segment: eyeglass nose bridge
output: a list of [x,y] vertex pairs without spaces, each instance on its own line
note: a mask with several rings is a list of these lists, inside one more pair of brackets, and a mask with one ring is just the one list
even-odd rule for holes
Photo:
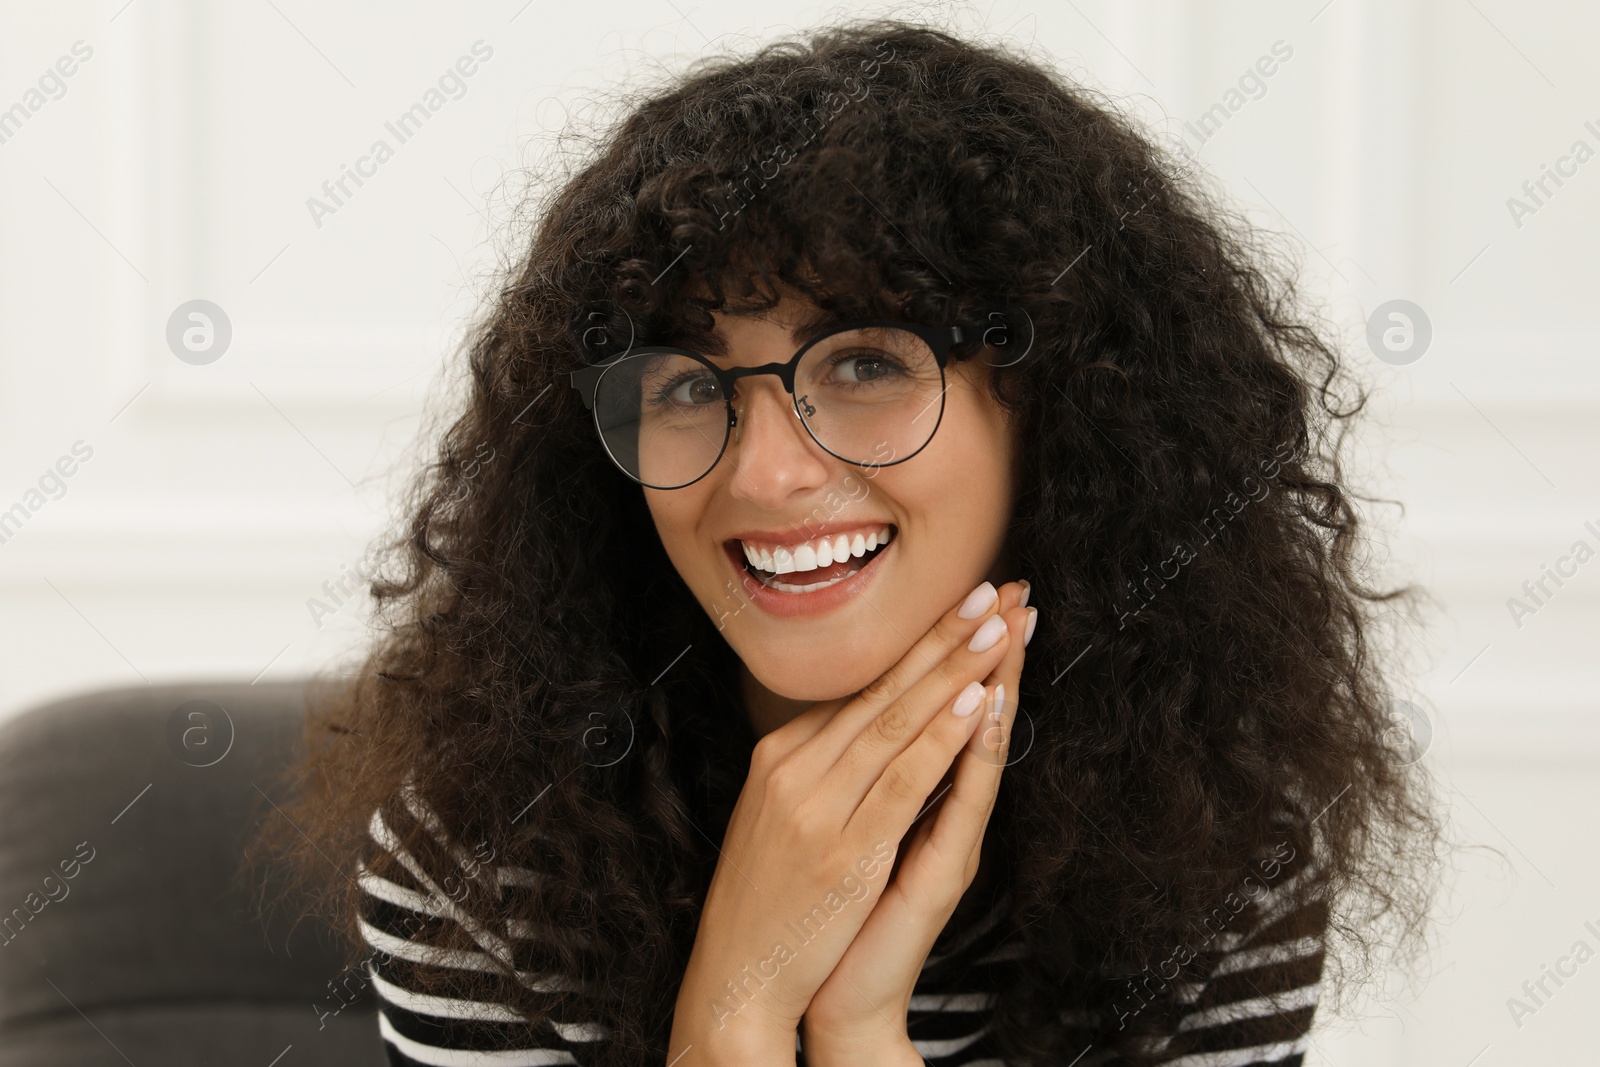
[[[791,399],[791,410],[800,418],[800,406],[805,399],[795,396],[795,375],[799,358],[793,358],[787,361],[770,363],[758,366],[725,368],[711,367],[722,389],[729,413],[729,430],[739,427],[738,410],[733,404],[734,388],[740,379],[768,374],[777,376]],[[809,405],[807,414],[814,415],[816,410]]]

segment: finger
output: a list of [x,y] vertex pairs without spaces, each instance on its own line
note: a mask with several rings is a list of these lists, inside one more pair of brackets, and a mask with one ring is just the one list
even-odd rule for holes
[[[976,876],[992,798],[986,808],[983,795],[985,783],[979,780],[983,767],[974,768],[968,749],[964,749],[936,792],[913,822],[914,828],[896,855],[890,881],[874,913],[893,898],[904,914],[899,926],[924,925],[936,936]],[[976,713],[987,716],[1000,694],[996,693]],[[972,741],[983,731],[981,723]]]
[[[930,769],[935,779],[947,768],[969,735],[964,723],[945,722],[972,710],[972,702],[985,696],[980,680],[992,672],[1013,643],[1005,616],[991,614],[969,643],[958,646],[937,669],[926,674],[895,702],[871,719],[820,778],[822,789],[842,818],[856,807],[899,758],[914,752],[896,773],[903,776],[914,768],[919,782]],[[919,795],[926,796],[934,782],[928,780]],[[855,710],[848,706],[838,714],[841,718]],[[960,709],[954,716],[943,709]],[[825,745],[824,737],[818,737],[818,746]],[[953,740],[955,747],[945,748]]]
[[[981,711],[985,717],[955,762],[950,778],[950,787],[941,804],[937,849],[952,854],[978,847],[997,793],[1000,777],[1006,763],[1012,726],[1015,718],[1028,628],[1037,617],[1037,609],[1029,608],[1007,614],[1013,640],[1005,659],[985,681],[993,696]],[[958,807],[961,813],[952,813],[946,825],[944,808]]]
[[1019,705],[1021,673],[1028,643],[1037,624],[1038,609],[1030,607],[1021,612],[1021,627],[1012,631],[1012,642],[1007,654],[993,673],[984,680],[986,687],[1004,686],[1002,699],[992,708],[985,708],[986,720],[975,733],[969,748],[969,753],[995,769],[994,788],[998,788],[998,771],[1003,768],[1008,758],[1012,727]]
[[[975,833],[970,825],[957,825],[963,821],[948,801],[955,785],[954,768],[914,822],[914,827],[897,854],[888,889],[896,889],[926,921],[939,920],[935,930],[942,927],[976,873],[976,863],[982,839],[981,826]],[[977,714],[987,714],[987,704]]]
[[[937,810],[923,817],[928,820],[913,837],[899,877],[907,879],[907,893],[912,893],[912,881],[925,887],[921,892],[940,908],[946,903],[938,887],[959,883],[964,891],[976,873],[976,862],[997,795],[999,781],[1006,762],[1011,728],[1018,706],[1016,698],[1023,658],[1024,636],[1035,609],[1023,609],[1007,617],[1014,628],[1012,650],[990,678],[991,698],[978,713],[986,716],[956,759],[948,790],[929,804],[938,803]],[[1000,715],[998,722],[990,717],[991,713]]]
[[[896,842],[904,838],[906,830],[924,808],[937,798],[929,796],[971,739],[973,733],[981,729],[989,692],[974,681],[977,699],[968,691],[938,711],[933,719],[905,750],[895,757],[872,784],[845,823],[844,837],[856,833],[881,836],[890,835]],[[955,713],[964,705],[972,709],[962,716]]]
[[[960,603],[950,609],[892,666],[865,688],[824,726],[824,742],[818,749],[834,762],[871,722],[931,675],[948,674],[950,657],[966,646],[989,619],[1019,602],[1026,592],[1025,584],[1020,582],[1003,583],[997,591],[987,580]],[[976,602],[980,608],[967,619],[961,613]],[[986,605],[980,598],[986,590],[992,595]]]

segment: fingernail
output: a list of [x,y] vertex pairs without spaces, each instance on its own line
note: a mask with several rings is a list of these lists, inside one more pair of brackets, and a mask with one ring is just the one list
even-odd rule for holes
[[952,713],[958,717],[968,717],[981,703],[985,695],[985,688],[978,682],[974,681],[968,684],[957,697],[952,707]]
[[1000,615],[995,615],[986,620],[975,633],[969,642],[968,647],[971,652],[984,652],[993,646],[1008,629],[1004,619]]
[[1002,713],[1004,708],[1005,696],[1005,688],[1003,683],[997,683],[993,701],[993,707],[989,716],[992,721],[997,722],[1002,721]]
[[1029,615],[1025,629],[1025,636],[1024,640],[1025,646],[1030,642],[1034,632],[1038,616],[1038,610],[1035,608],[1029,610]]
[[1026,607],[1031,593],[1031,583],[1025,580],[1019,580],[1022,587],[1022,594],[1019,602],[1019,606]]
[[998,594],[994,586],[986,580],[970,593],[958,611],[958,617],[965,619],[973,619],[978,617],[993,603],[998,599]]

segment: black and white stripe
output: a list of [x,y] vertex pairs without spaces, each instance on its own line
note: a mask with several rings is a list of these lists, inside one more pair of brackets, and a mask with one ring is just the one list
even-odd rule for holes
[[[458,999],[421,991],[427,978],[444,978],[452,969],[494,973],[493,959],[510,964],[522,985],[539,993],[555,993],[575,987],[552,970],[541,940],[551,929],[525,922],[497,932],[478,922],[440,888],[445,876],[425,870],[417,858],[399,847],[402,836],[383,814],[375,811],[369,825],[370,851],[356,872],[363,892],[359,929],[374,952],[368,971],[380,1001],[379,1031],[391,1064],[452,1067],[519,1067],[590,1063],[589,1050],[608,1037],[605,1027],[580,1019],[555,1019],[536,1029],[500,1003]],[[1173,987],[1173,997],[1189,1008],[1159,1048],[1168,1067],[1300,1067],[1320,987],[1327,906],[1317,899],[1291,907],[1294,882],[1312,874],[1303,858],[1255,902],[1249,929],[1218,933],[1197,958],[1212,961],[1206,981]],[[931,1067],[1003,1067],[989,1016],[997,990],[1009,986],[1028,955],[1019,939],[1002,937],[1003,892],[981,919],[946,942],[942,936],[925,964],[908,1010],[907,1033]],[[1102,1016],[1096,1011],[1064,1007],[1060,1015],[1070,1030],[1081,1031],[1084,1051],[1074,1067],[1115,1063],[1115,1056],[1093,1041]],[[487,866],[495,892],[503,896],[529,893],[538,874],[521,867]],[[422,823],[451,856],[465,857],[415,792],[404,791],[405,814]],[[973,959],[955,981],[938,965],[958,953]],[[797,1066],[806,1066],[797,1035]]]

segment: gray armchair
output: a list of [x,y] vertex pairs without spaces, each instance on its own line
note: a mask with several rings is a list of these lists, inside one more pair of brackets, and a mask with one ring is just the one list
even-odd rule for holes
[[269,920],[256,919],[251,894],[234,880],[244,845],[263,818],[277,818],[278,776],[295,749],[311,689],[304,681],[270,684],[200,683],[100,690],[40,705],[0,724],[0,1067],[184,1067],[210,1065],[382,1067],[386,1062],[375,1019],[376,1001],[360,970],[347,970],[330,930],[277,908]]

